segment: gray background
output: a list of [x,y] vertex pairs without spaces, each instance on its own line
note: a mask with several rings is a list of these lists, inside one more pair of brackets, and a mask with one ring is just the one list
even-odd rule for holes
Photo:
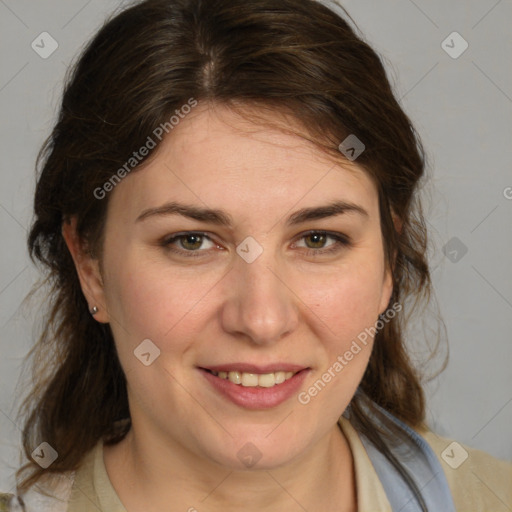
[[[434,250],[431,255],[435,291],[448,333],[451,359],[446,370],[427,386],[429,423],[441,434],[503,458],[512,460],[512,370],[512,269],[512,164],[512,80],[510,63],[512,14],[512,2],[503,0],[456,1],[432,0],[348,0],[343,3],[369,41],[389,64],[388,70],[402,104],[420,133],[430,157],[431,181],[425,190],[428,221]],[[37,152],[52,126],[67,66],[105,18],[121,2],[112,0],[0,0],[0,100],[2,115],[1,129],[0,254],[0,490],[9,491],[13,483],[12,473],[18,462],[18,435],[16,410],[23,392],[19,382],[22,358],[30,348],[39,319],[37,306],[22,307],[21,302],[39,276],[26,256],[25,241],[30,218],[34,179],[34,163]],[[440,44],[455,30],[470,44],[467,50],[456,60],[448,55]],[[46,31],[58,42],[58,50],[44,60],[30,46],[39,34]],[[431,328],[428,323],[411,334],[411,343],[418,349]],[[453,51],[461,47],[458,42],[447,40]]]

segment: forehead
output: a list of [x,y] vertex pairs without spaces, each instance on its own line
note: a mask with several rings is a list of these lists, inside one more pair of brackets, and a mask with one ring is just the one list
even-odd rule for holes
[[[376,209],[376,188],[367,173],[353,162],[336,161],[310,142],[299,136],[268,125],[254,122],[221,105],[208,105],[199,105],[192,113],[184,117],[163,140],[153,158],[141,169],[128,176],[116,189],[112,200],[139,210],[175,199],[212,207],[231,205],[234,213],[261,215],[265,212],[285,213],[294,206],[310,206],[340,199],[360,203],[371,213]],[[283,122],[277,116],[270,121]]]

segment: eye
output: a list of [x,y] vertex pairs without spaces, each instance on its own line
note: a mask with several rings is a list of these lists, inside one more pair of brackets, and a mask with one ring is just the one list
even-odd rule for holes
[[[214,242],[209,235],[203,232],[182,232],[163,238],[160,243],[166,250],[184,257],[200,257],[205,255],[211,249],[215,248],[225,250],[221,246]],[[293,245],[294,247],[306,249],[306,254],[312,256],[317,256],[325,254],[335,254],[351,244],[348,237],[340,233],[333,233],[325,231],[311,231],[301,235]]]
[[220,248],[207,234],[200,232],[187,232],[175,234],[162,240],[161,245],[170,251],[187,257],[194,257],[201,256],[201,254],[214,247]]
[[332,233],[324,231],[311,231],[301,236],[298,240],[306,242],[302,246],[296,243],[295,246],[308,248],[307,254],[312,255],[335,253],[350,245],[348,237],[340,233]]

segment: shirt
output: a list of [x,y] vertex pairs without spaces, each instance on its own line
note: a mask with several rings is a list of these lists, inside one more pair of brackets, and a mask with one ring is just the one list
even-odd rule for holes
[[[420,452],[434,454],[436,463],[441,469],[442,485],[447,485],[457,512],[510,512],[512,508],[512,464],[497,459],[483,452],[439,436],[429,430],[412,433],[418,443],[416,452],[409,460],[418,459]],[[83,463],[76,472],[62,475],[52,481],[52,498],[45,497],[34,488],[24,498],[27,512],[127,512],[110,481],[103,460],[103,442],[99,442],[86,456]],[[339,423],[353,454],[358,512],[396,512],[400,509],[390,503],[401,498],[401,485],[375,456],[365,439],[358,433],[347,418],[341,416]],[[439,493],[439,488],[430,488],[432,497]],[[422,493],[429,490],[428,481],[422,489]],[[440,508],[438,512],[445,512],[448,508]],[[12,506],[9,511],[18,510]],[[409,509],[400,507],[404,511]]]

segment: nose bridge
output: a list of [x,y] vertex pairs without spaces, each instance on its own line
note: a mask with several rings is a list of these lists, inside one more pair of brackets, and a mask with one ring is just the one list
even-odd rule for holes
[[230,276],[229,292],[223,307],[222,318],[224,329],[232,334],[243,334],[254,343],[261,344],[269,344],[277,341],[290,332],[294,330],[297,324],[297,306],[293,295],[284,283],[283,268],[277,261],[270,251],[263,251],[258,257],[250,262],[241,257],[236,260]]

